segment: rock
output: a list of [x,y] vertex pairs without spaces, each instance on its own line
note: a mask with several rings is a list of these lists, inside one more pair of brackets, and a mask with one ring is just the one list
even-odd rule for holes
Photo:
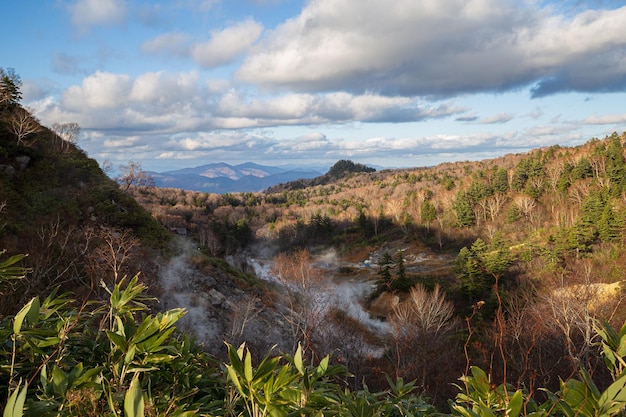
[[15,176],[16,172],[15,168],[13,166],[9,165],[1,164],[0,167],[0,173],[4,173],[5,174],[9,177],[12,178]]
[[22,171],[26,169],[26,168],[29,164],[31,160],[31,157],[27,156],[19,156],[14,158],[19,167],[20,171]]

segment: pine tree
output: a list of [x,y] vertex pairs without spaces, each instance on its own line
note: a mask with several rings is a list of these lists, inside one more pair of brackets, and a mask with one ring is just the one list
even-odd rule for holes
[[473,203],[471,199],[467,193],[463,192],[458,192],[456,198],[454,205],[456,211],[457,217],[457,225],[460,227],[469,227],[475,224],[475,214],[473,208]]
[[378,275],[380,278],[377,284],[380,291],[381,290],[387,290],[391,289],[393,279],[391,271],[392,266],[394,262],[392,257],[386,250],[382,255],[378,263],[379,267]]

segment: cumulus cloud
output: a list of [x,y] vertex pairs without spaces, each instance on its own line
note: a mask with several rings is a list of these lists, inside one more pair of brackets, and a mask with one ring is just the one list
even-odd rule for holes
[[196,62],[207,68],[217,67],[232,62],[248,49],[260,36],[264,27],[253,19],[249,19],[218,31],[211,32],[211,39],[206,42],[193,45],[191,49],[191,55]]
[[126,74],[119,74],[107,72],[97,72],[83,79],[82,84],[72,86],[64,91],[60,100],[55,100],[49,97],[45,100],[41,99],[36,103],[41,119],[47,124],[70,121],[78,122],[84,129],[96,131],[104,129],[113,134],[117,132],[143,131],[152,134],[212,128],[211,116],[212,97],[206,87],[202,87],[197,73],[193,71],[180,73],[152,72],[133,78]]
[[189,40],[189,35],[179,32],[170,32],[157,36],[157,37],[146,42],[141,46],[141,50],[145,53],[156,55],[180,57],[185,57],[189,55],[189,48],[188,44]]
[[81,86],[72,86],[63,94],[63,104],[67,109],[77,111],[82,111],[90,109],[104,109],[117,107],[120,103],[125,101],[131,85],[131,81],[129,75],[119,74],[114,74],[103,72],[96,72],[96,73],[84,79]]
[[73,25],[81,30],[85,30],[93,26],[117,24],[123,22],[126,17],[127,9],[125,0],[77,0],[69,5],[69,10],[71,14],[71,20]]
[[417,121],[442,117],[458,113],[465,110],[446,104],[436,105],[421,103],[407,97],[389,97],[373,94],[356,95],[340,92],[325,94],[286,94],[268,98],[254,98],[248,101],[237,90],[231,90],[222,97],[216,109],[216,115],[235,117],[250,120],[251,125],[302,124],[343,123],[355,121],[368,122],[400,122]]
[[601,91],[605,89],[626,89],[626,39],[621,34],[626,21],[626,7],[612,10],[590,10],[571,15],[557,15],[554,9],[539,8],[539,2],[522,2],[511,0],[426,0],[418,2],[411,0],[398,0],[391,3],[379,0],[316,0],[307,3],[299,15],[285,22],[267,35],[252,51],[236,74],[239,80],[274,89],[294,89],[302,91],[322,91],[339,90],[356,92],[375,91],[386,94],[443,96],[467,92],[508,90],[535,84],[533,95],[539,96],[562,91]]

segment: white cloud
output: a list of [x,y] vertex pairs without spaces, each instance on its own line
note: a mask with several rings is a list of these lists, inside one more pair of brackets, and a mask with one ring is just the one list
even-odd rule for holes
[[345,90],[354,92],[377,91],[386,94],[421,95],[446,95],[487,90],[500,91],[513,89],[537,83],[536,95],[572,90],[595,91],[617,86],[625,90],[626,57],[623,53],[626,43],[621,30],[626,24],[626,7],[613,10],[585,11],[573,16],[556,15],[552,9],[538,9],[538,2],[506,0],[397,0],[391,3],[383,0],[315,0],[307,3],[301,13],[270,32],[248,56],[236,75],[240,80],[268,88],[285,88],[307,91]]
[[477,120],[476,123],[483,124],[502,124],[507,122],[513,119],[515,117],[511,114],[507,113],[500,113],[494,115],[482,118]]
[[132,84],[130,76],[122,74],[114,74],[103,72],[96,72],[96,73],[84,79],[81,86],[72,86],[63,94],[63,105],[69,110],[84,112],[90,109],[104,109],[117,107],[126,100]]
[[189,56],[189,48],[188,44],[189,40],[189,35],[179,32],[169,32],[161,35],[144,43],[141,47],[141,50],[146,53],[157,55],[184,57]]
[[211,40],[191,46],[191,55],[196,62],[205,67],[210,68],[217,67],[232,62],[248,49],[260,36],[263,30],[263,26],[252,19],[248,19],[235,25],[226,28],[220,31],[215,31],[211,32]]
[[247,101],[237,90],[231,90],[222,97],[216,109],[216,114],[223,117],[237,117],[257,121],[250,125],[300,124],[343,123],[355,121],[369,122],[380,121],[394,122],[403,121],[415,121],[446,116],[458,113],[464,110],[452,106],[425,104],[406,97],[389,97],[373,94],[354,95],[349,93],[340,92],[316,95],[310,94],[286,94],[268,98],[254,98]]
[[610,115],[596,116],[598,115],[591,116],[585,119],[582,123],[588,124],[599,125],[626,124],[626,114],[608,114]]
[[126,2],[123,0],[78,0],[69,5],[69,10],[71,14],[71,18],[72,24],[82,30],[87,29],[92,26],[118,24],[125,20],[127,11]]

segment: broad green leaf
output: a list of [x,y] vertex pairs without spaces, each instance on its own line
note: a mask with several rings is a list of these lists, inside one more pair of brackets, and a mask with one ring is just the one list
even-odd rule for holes
[[235,349],[231,344],[227,344],[228,350],[228,354],[231,365],[238,374],[243,374],[243,364],[241,359],[242,353],[243,343],[239,349]]
[[478,367],[474,366],[470,368],[473,378],[469,379],[468,382],[471,387],[482,394],[488,394],[491,388],[490,387],[489,379],[484,371]]
[[481,417],[476,413],[471,410],[457,404],[452,404],[451,406],[455,412],[456,411],[459,414],[464,417]]
[[245,394],[242,389],[242,386],[239,380],[238,374],[237,373],[232,365],[226,365],[229,377],[239,392],[240,394],[245,395]]
[[247,351],[244,358],[244,376],[247,382],[252,382],[253,378],[252,362],[250,361],[252,360],[251,355],[249,351]]
[[139,374],[135,374],[132,380],[129,388],[125,395],[124,402],[124,409],[126,417],[144,417],[144,405],[143,394],[139,380]]
[[601,395],[598,401],[598,407],[601,414],[613,414],[626,406],[626,374],[612,383]]
[[129,364],[134,360],[136,351],[136,345],[132,344],[127,351],[125,356],[124,361],[125,364]]
[[296,368],[300,373],[300,374],[304,374],[304,370],[302,354],[302,348],[300,344],[298,344],[298,347],[294,356],[294,364]]
[[125,337],[114,332],[107,330],[106,331],[107,337],[108,337],[110,341],[114,344],[116,348],[121,350],[124,351],[126,347],[126,341]]
[[52,371],[52,375],[53,391],[58,395],[62,397],[66,394],[68,387],[69,383],[68,376],[65,372],[55,365]]
[[496,417],[496,415],[493,411],[493,410],[486,406],[481,404],[479,404],[478,407],[480,411],[480,415],[483,417]]
[[10,396],[8,400],[3,413],[3,417],[22,417],[23,413],[24,405],[26,397],[28,385],[25,383],[24,387],[20,390],[21,383],[21,379],[18,386],[14,392]]
[[267,375],[272,373],[276,368],[278,364],[280,357],[269,358],[271,357],[265,357],[259,365],[256,371],[255,371],[253,379],[256,380],[261,380],[265,379]]
[[179,355],[174,355],[159,353],[152,353],[154,354],[150,354],[144,359],[142,361],[143,364],[151,364],[166,363],[174,361],[178,356]]
[[17,387],[10,396],[4,409],[3,417],[22,417],[24,414],[24,402],[26,402],[26,393],[28,390],[28,385],[24,382],[24,388],[20,389],[22,385],[22,381],[21,379],[18,385],[17,383]]
[[316,378],[318,378],[326,374],[326,372],[328,368],[329,360],[329,356],[325,356],[320,362],[317,368],[316,369],[315,374]]
[[507,412],[507,417],[518,417],[522,409],[523,401],[522,391],[518,390],[511,396]]
[[626,356],[626,336],[622,336],[620,340],[619,345],[616,351],[617,354],[621,357],[622,357]]
[[28,320],[30,322],[34,324],[37,320],[39,315],[40,306],[39,297],[34,297],[31,301],[24,306],[15,316],[14,320],[13,331],[16,334],[20,334],[24,320]]
[[98,377],[102,370],[105,369],[102,365],[97,367],[93,368],[83,372],[74,382],[74,386],[78,386],[91,382],[97,377]]

